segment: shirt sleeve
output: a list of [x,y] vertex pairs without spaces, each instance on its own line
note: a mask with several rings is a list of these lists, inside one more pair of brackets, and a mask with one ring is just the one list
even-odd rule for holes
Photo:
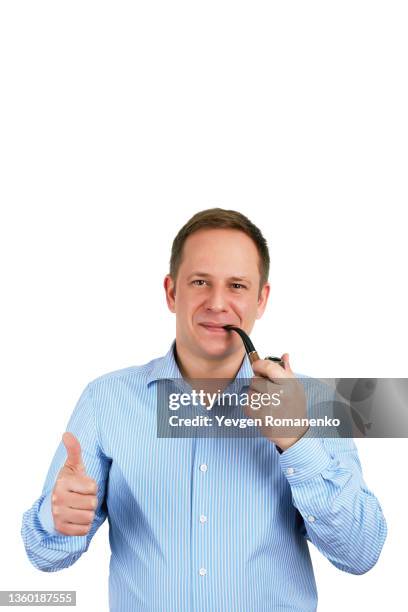
[[379,556],[387,534],[386,522],[378,500],[365,484],[356,446],[352,438],[315,438],[305,436],[279,455],[280,464],[290,486],[293,503],[303,518],[306,538],[314,544],[328,559],[332,564],[341,570],[354,574],[363,574],[373,567]]
[[57,475],[65,462],[67,455],[62,439],[56,450],[50,466],[43,486],[42,493],[30,508],[24,512],[22,520],[21,534],[26,552],[29,560],[37,569],[47,572],[54,572],[70,566],[87,550],[94,535],[97,530],[107,517],[107,510],[105,498],[105,492],[111,461],[103,452],[100,446],[95,418],[91,382],[83,391],[68,422],[66,430],[72,432],[78,439],[81,445],[82,455],[87,475],[96,480],[98,487],[97,498],[98,502],[93,523],[89,532],[83,536],[70,536],[60,533],[55,529],[51,510],[51,497]]

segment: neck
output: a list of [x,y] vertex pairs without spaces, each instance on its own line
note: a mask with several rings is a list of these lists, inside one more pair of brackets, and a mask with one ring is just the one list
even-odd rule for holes
[[198,356],[192,353],[184,346],[176,340],[175,351],[175,358],[183,378],[188,379],[207,379],[218,378],[232,380],[236,377],[245,356],[245,348],[241,351],[219,359],[209,360]]

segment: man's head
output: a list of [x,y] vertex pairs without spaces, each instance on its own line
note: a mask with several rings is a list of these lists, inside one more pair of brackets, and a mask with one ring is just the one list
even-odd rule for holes
[[267,244],[259,229],[247,217],[236,211],[213,208],[198,212],[181,228],[173,242],[169,271],[164,280],[167,303],[170,310],[176,314],[176,342],[185,346],[192,354],[209,359],[218,359],[242,349],[242,340],[233,332],[227,332],[219,326],[226,324],[238,325],[249,334],[256,319],[260,318],[265,310],[270,289],[268,281],[270,259]]

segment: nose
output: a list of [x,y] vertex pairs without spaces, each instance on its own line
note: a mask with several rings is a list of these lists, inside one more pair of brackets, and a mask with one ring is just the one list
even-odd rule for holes
[[223,289],[222,287],[213,286],[207,295],[205,306],[207,311],[215,312],[219,312],[226,311],[227,309],[226,301]]

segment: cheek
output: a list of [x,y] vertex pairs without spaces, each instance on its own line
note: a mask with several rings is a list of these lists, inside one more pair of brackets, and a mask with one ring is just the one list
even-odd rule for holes
[[176,294],[176,306],[177,312],[181,318],[188,319],[195,315],[196,311],[200,308],[202,301],[197,296],[193,296],[187,292],[183,293],[182,292],[177,296]]
[[244,300],[239,301],[241,302],[236,302],[235,305],[236,311],[239,315],[241,319],[245,321],[249,321],[255,318],[257,313],[257,303],[252,301]]
[[253,311],[254,307],[253,301],[249,296],[241,295],[243,296],[238,296],[235,298],[231,300],[231,303],[232,307],[239,311],[243,313],[249,313]]

